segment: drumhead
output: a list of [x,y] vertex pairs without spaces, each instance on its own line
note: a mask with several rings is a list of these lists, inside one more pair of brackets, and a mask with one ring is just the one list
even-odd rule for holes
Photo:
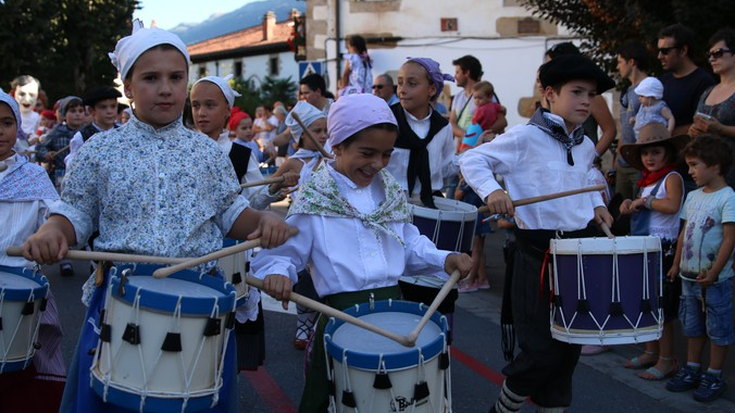
[[477,208],[470,204],[460,201],[438,197],[434,197],[434,203],[438,209],[433,209],[418,205],[409,202],[409,213],[412,215],[426,218],[435,219],[439,217],[443,220],[461,222],[477,220]]
[[30,278],[6,272],[0,271],[0,288],[6,289],[27,290],[35,289],[42,287],[39,283]]
[[131,276],[127,278],[130,284],[147,290],[160,291],[165,291],[167,294],[179,296],[179,295],[191,297],[204,298],[208,298],[223,297],[222,293],[205,285],[195,283],[170,277],[160,279],[149,276]]
[[[332,335],[332,341],[343,348],[356,352],[367,353],[392,354],[405,352],[408,348],[392,340],[348,323],[344,323]],[[368,314],[358,318],[368,323],[399,335],[406,336],[416,327],[422,317],[414,314],[394,312]],[[438,325],[433,323],[427,323],[417,338],[416,347],[424,347],[439,336],[442,332]]]
[[606,238],[599,237],[590,238],[550,239],[550,251],[552,254],[569,255],[576,255],[580,253],[584,255],[612,255],[613,253],[622,254],[639,254],[644,252],[661,251],[661,243],[659,237],[649,236],[622,236],[624,237]]

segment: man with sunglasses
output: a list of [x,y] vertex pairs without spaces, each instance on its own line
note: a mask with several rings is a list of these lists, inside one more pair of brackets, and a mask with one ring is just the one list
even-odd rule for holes
[[387,74],[382,74],[375,77],[374,82],[372,88],[372,93],[377,96],[385,100],[389,106],[390,106],[400,102],[396,95],[393,80],[391,76]]
[[693,119],[700,96],[707,88],[715,83],[711,75],[695,64],[691,58],[695,50],[694,45],[695,35],[690,29],[680,24],[675,24],[664,28],[658,33],[658,58],[665,72],[659,78],[664,86],[663,99],[674,114],[676,125],[673,136],[687,134],[689,127],[693,123]]

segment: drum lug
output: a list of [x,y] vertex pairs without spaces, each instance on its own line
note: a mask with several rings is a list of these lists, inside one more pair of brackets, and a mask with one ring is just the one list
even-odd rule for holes
[[590,309],[589,304],[587,300],[580,299],[577,304],[577,311],[580,313],[585,313],[583,314],[589,313]]
[[140,333],[138,325],[132,323],[128,323],[123,334],[122,339],[128,342],[133,345],[137,345],[141,343],[140,337]]
[[334,397],[336,393],[336,388],[335,383],[333,380],[329,380],[328,383],[328,391],[330,396]]
[[[641,312],[646,314],[651,312],[652,311],[652,307],[650,301],[647,299],[643,299],[642,298],[640,308],[641,306]],[[660,304],[659,302],[659,306],[660,308]]]
[[357,404],[354,395],[351,391],[344,390],[343,392],[341,401],[343,405],[353,409],[357,407]]
[[450,365],[450,361],[448,352],[442,352],[441,354],[440,352],[439,365],[439,369],[444,370],[448,369]]
[[375,299],[374,294],[375,293],[371,292],[369,294],[369,309],[370,311],[374,311],[374,307]]
[[416,384],[414,388],[414,397],[413,399],[414,403],[422,400],[429,397],[430,393],[428,385],[426,381],[423,381]]
[[26,302],[23,307],[21,314],[24,316],[28,315],[32,315],[35,311],[35,307],[34,302]]
[[174,352],[181,352],[182,350],[181,337],[181,333],[168,332],[161,347],[161,351]]
[[218,335],[221,333],[221,320],[216,318],[209,318],[205,327],[203,335],[208,337]]
[[238,271],[239,272],[235,272],[232,277],[232,284],[235,285],[240,284],[242,281],[242,276],[240,272]]
[[125,285],[127,282],[127,278],[131,271],[128,267],[121,272],[121,274],[120,281],[118,289],[118,295],[123,297],[126,293],[125,289]]
[[623,308],[621,302],[614,302],[610,304],[610,308],[609,311],[611,316],[623,316],[624,314]]
[[39,350],[42,346],[40,342],[35,342],[34,341],[33,346],[35,350]]
[[374,389],[384,390],[392,388],[392,384],[390,378],[388,374],[384,372],[380,372],[375,375],[373,386]]
[[111,325],[103,323],[101,323],[100,326],[100,333],[99,335],[100,339],[104,342],[108,342],[108,344],[111,340]]

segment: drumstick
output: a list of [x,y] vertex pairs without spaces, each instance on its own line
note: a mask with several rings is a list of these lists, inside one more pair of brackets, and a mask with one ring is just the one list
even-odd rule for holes
[[70,145],[68,145],[60,149],[53,154],[52,158],[54,158],[60,154],[62,152],[68,149],[69,149]]
[[[106,252],[78,250],[69,250],[65,258],[72,260],[106,261],[115,262],[155,263],[166,264],[176,264],[190,260],[190,258],[177,258],[142,255]],[[22,247],[10,247],[6,249],[7,256],[22,256]]]
[[451,275],[449,279],[440,290],[418,324],[410,333],[406,338],[406,339],[412,348],[415,344],[420,333],[450,291],[458,281],[460,276],[459,270],[455,270]]
[[[543,201],[555,199],[587,192],[598,191],[604,190],[607,186],[604,184],[598,184],[600,185],[591,186],[573,190],[565,191],[539,196],[526,198],[512,201],[514,207],[526,205]],[[478,209],[478,213],[485,213],[489,211],[488,206],[483,206]]]
[[298,114],[292,111],[291,115],[295,121],[299,124],[303,131],[316,147],[318,151],[322,154],[322,156],[329,159],[333,159],[333,156],[327,152],[320,142],[315,138],[309,130],[304,124],[300,118]]
[[284,181],[286,177],[282,176],[277,177],[265,179],[261,181],[248,182],[240,185],[242,189],[243,188],[247,188],[257,186],[265,185],[269,185],[275,183],[280,183]]
[[616,237],[613,235],[612,233],[609,226],[605,223],[603,221],[600,225],[600,226],[603,231],[607,236],[607,237],[611,239]]
[[[377,334],[392,340],[406,347],[413,347],[414,343],[408,341],[406,337],[388,331],[329,306],[295,293],[296,292],[290,292],[289,300],[303,306],[331,317],[339,319]],[[245,280],[247,284],[259,289],[263,290],[263,281],[251,276],[247,276]]]
[[[261,239],[258,238],[253,240],[234,245],[197,258],[190,259],[172,266],[155,270],[152,275],[156,278],[163,278],[176,272],[191,267],[207,262],[219,259],[223,257],[235,254],[246,250],[255,248],[261,246]],[[290,227],[290,237],[298,233],[298,229],[294,227]]]

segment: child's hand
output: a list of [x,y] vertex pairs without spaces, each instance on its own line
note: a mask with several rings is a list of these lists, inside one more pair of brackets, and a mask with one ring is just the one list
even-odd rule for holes
[[669,270],[666,275],[668,277],[669,281],[675,281],[676,277],[678,277],[679,273],[679,266],[675,264],[669,269]]
[[460,270],[460,279],[465,278],[469,273],[471,269],[472,265],[472,260],[470,256],[464,253],[461,254],[453,253],[447,256],[444,267],[446,273],[451,275],[455,270]]
[[290,236],[290,227],[278,216],[271,212],[261,211],[257,229],[247,236],[249,240],[260,238],[261,240],[261,246],[264,248],[274,248],[284,243]]
[[49,225],[44,225],[34,234],[28,238],[22,247],[23,255],[27,260],[36,262],[41,265],[52,264],[60,261],[66,256],[69,250],[67,240],[62,230],[53,225]]
[[514,216],[514,207],[512,201],[508,195],[504,190],[500,189],[494,191],[486,197],[486,204],[488,208],[488,215],[499,214],[507,214],[510,216]]
[[599,206],[594,209],[594,219],[597,224],[606,224],[609,228],[613,223],[613,219],[606,207]]
[[629,214],[633,213],[633,211],[631,207],[633,201],[630,199],[625,199],[621,204],[619,209],[621,214]]
[[697,276],[697,281],[701,286],[701,287],[705,288],[715,283],[719,279],[719,274],[714,272],[710,269],[704,270]]
[[631,213],[634,212],[638,212],[645,207],[645,202],[647,201],[643,198],[637,198],[631,202],[630,206]]
[[266,276],[263,282],[263,290],[268,294],[280,301],[282,301],[282,306],[286,311],[288,308],[288,304],[292,287],[292,283],[289,277],[277,274],[271,274]]

